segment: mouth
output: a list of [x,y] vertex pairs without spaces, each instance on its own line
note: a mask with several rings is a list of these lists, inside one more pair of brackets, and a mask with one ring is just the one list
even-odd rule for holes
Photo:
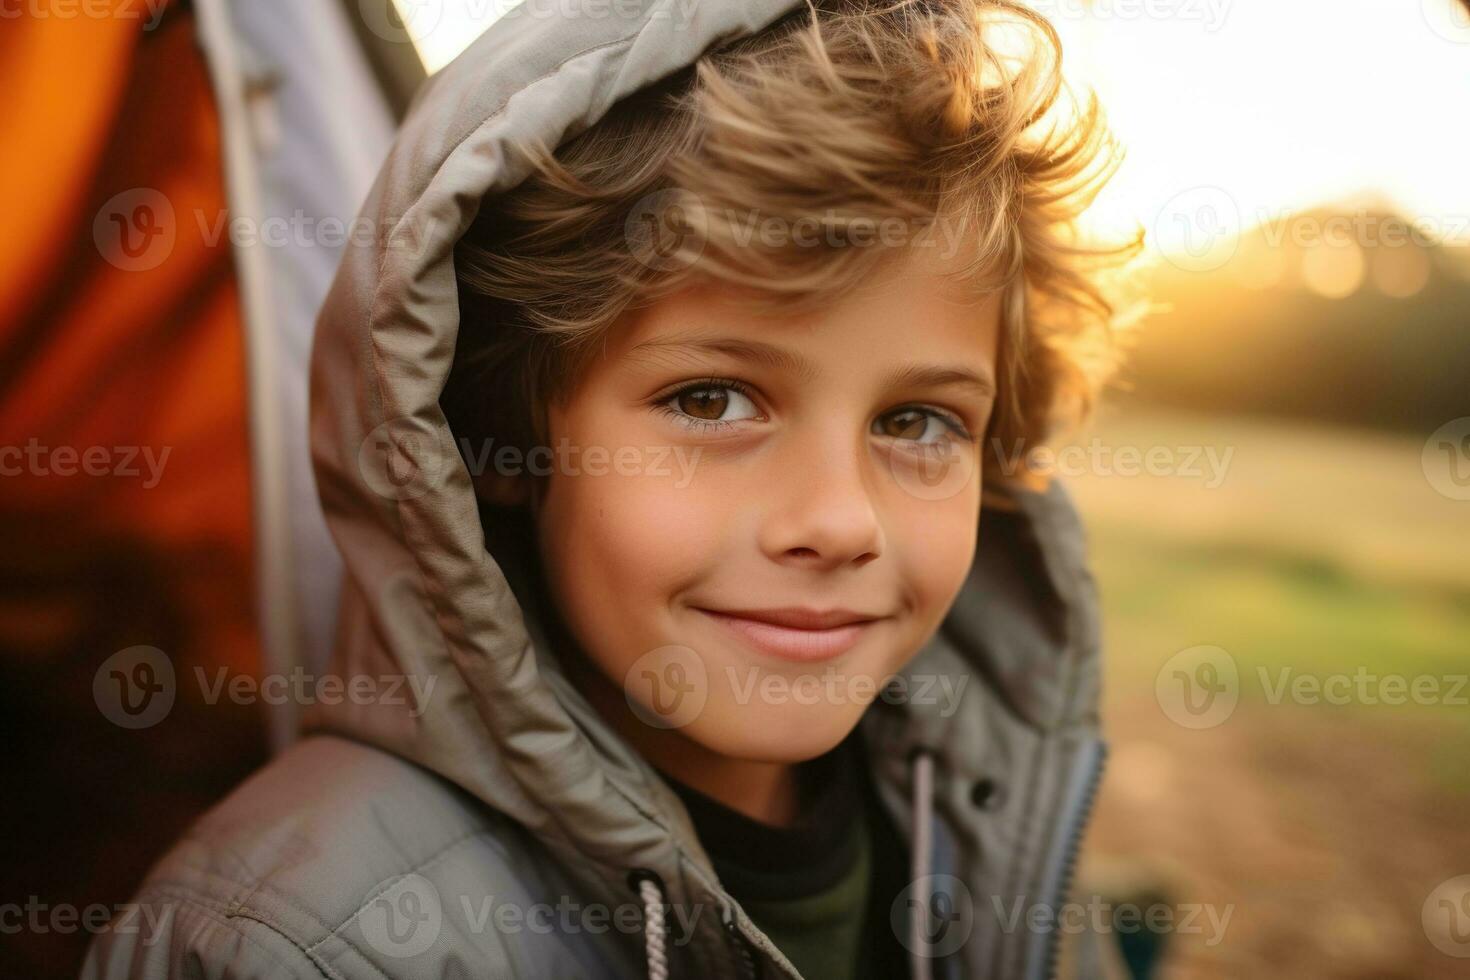
[[723,610],[695,607],[697,611],[718,622],[759,651],[790,661],[806,663],[828,660],[848,651],[875,625],[886,617],[854,612],[842,609],[820,610],[804,608]]

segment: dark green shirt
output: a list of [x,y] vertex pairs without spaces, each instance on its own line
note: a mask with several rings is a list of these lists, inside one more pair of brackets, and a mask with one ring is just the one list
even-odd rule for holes
[[860,733],[856,731],[834,750],[800,767],[800,812],[792,826],[779,827],[755,820],[666,775],[666,779],[683,800],[722,883],[750,917],[808,980],[893,980],[907,975],[906,961],[890,923],[889,906],[903,886],[906,864],[901,841],[871,788]]

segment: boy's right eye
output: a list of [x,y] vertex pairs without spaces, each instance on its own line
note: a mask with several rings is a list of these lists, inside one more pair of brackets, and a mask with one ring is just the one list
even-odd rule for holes
[[690,425],[718,426],[760,417],[760,411],[750,397],[739,386],[729,382],[702,381],[684,387],[674,392],[661,402],[661,406],[680,421]]

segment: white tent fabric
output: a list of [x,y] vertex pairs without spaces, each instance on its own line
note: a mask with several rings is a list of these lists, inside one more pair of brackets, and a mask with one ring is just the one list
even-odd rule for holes
[[[325,665],[332,643],[342,571],[340,559],[323,521],[308,454],[307,375],[314,323],[361,205],[387,151],[396,127],[392,109],[349,18],[352,10],[333,0],[194,0],[201,43],[213,82],[220,121],[231,229],[246,335],[257,595],[264,675],[317,674]],[[278,750],[295,738],[300,704],[266,705],[271,743]]]

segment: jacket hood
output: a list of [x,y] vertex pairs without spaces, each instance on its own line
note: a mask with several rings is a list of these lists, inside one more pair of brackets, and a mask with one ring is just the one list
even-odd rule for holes
[[[693,63],[705,50],[761,30],[806,6],[795,0],[654,0],[614,6],[608,17],[506,15],[420,90],[362,209],[358,224],[377,233],[350,241],[317,325],[311,361],[310,438],[318,492],[345,569],[331,671],[345,677],[407,677],[424,702],[396,698],[311,706],[305,726],[365,741],[434,771],[528,828],[598,900],[643,896],[653,921],[662,902],[721,910],[698,919],[689,949],[701,977],[736,976],[729,954],[732,935],[783,976],[796,972],[720,886],[679,799],[565,680],[486,545],[480,507],[440,402],[451,369],[459,321],[454,249],[487,196],[505,192],[527,176],[514,145],[534,135],[553,147],[591,126],[618,100]],[[876,701],[863,720],[879,792],[912,842],[914,879],[945,878],[944,890],[1047,901],[1065,879],[1072,838],[1096,770],[1096,615],[1077,521],[1060,487],[987,491],[976,565],[944,626],[907,671],[970,676],[957,710],[944,716],[938,703]],[[1050,956],[1032,937],[1010,936],[977,905],[970,943],[951,957],[1020,977]],[[936,954],[916,957],[915,972],[927,971]],[[649,973],[660,972],[650,934]]]

